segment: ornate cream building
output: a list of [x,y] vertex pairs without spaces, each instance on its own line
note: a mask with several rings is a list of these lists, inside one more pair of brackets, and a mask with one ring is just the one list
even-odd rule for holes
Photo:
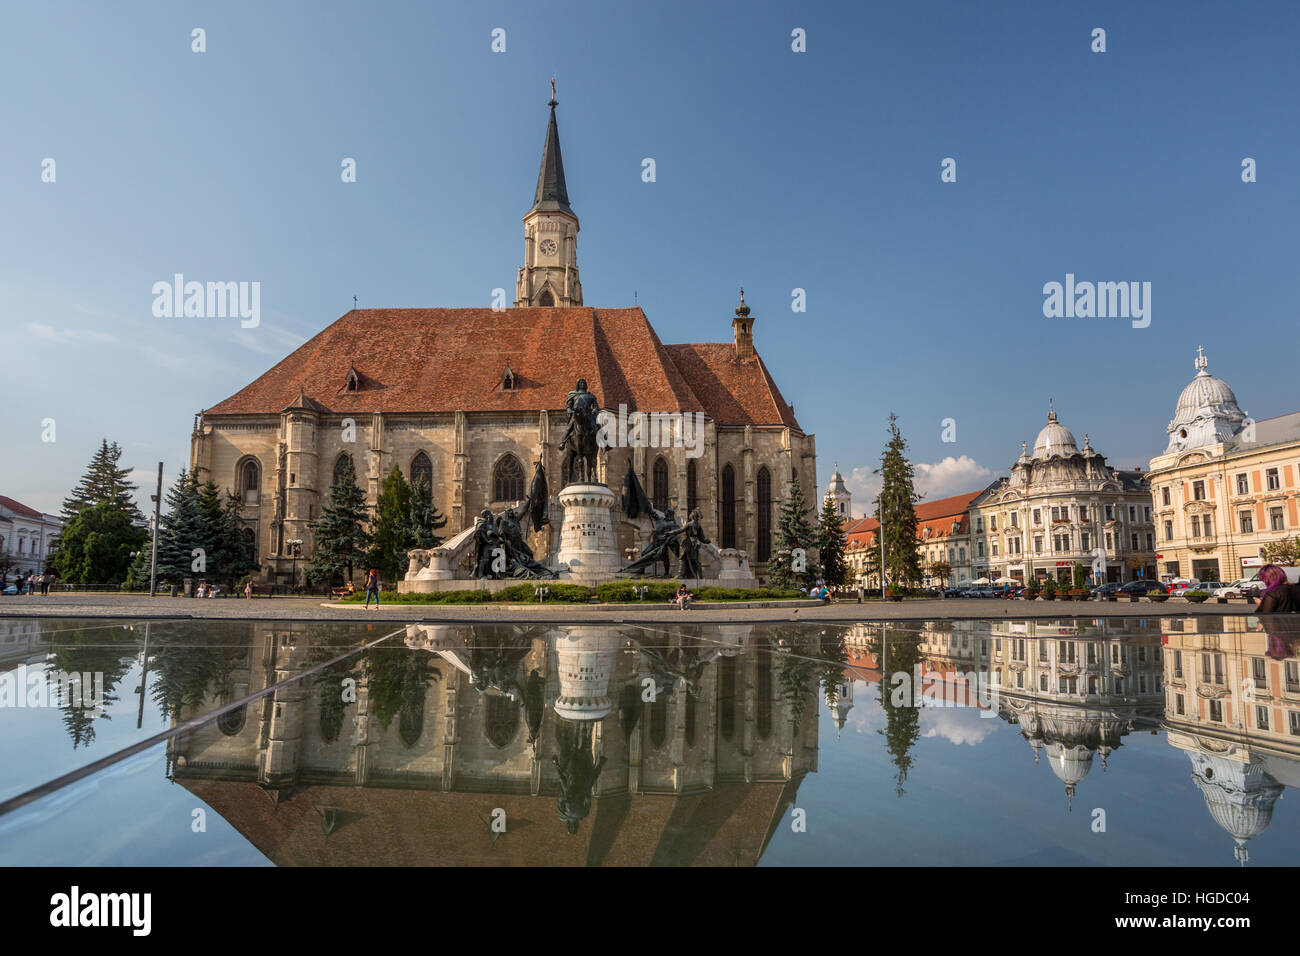
[[1263,546],[1274,540],[1300,535],[1300,411],[1261,421],[1253,421],[1242,411],[1230,386],[1210,374],[1203,349],[1198,348],[1195,377],[1182,391],[1167,429],[1168,443],[1164,453],[1151,459],[1148,475],[1157,523],[1160,576],[1164,581],[1182,577],[1229,582],[1252,575],[1261,564]]
[[1071,582],[1074,565],[1083,563],[1092,582],[1095,568],[1108,583],[1155,576],[1154,524],[1146,476],[1139,470],[1125,471],[1107,466],[1105,458],[1093,449],[1086,434],[1082,450],[1052,408],[1030,451],[1025,443],[1009,477],[1000,478],[970,503],[972,535],[977,564],[986,565],[989,579],[1008,577],[1027,581],[1052,577],[1061,582]]
[[[754,347],[754,316],[742,297],[730,320],[731,341],[665,346],[641,309],[585,307],[575,250],[580,223],[569,202],[553,98],[534,203],[524,218],[524,263],[518,273],[514,308],[353,309],[255,381],[194,418],[191,470],[240,496],[249,538],[268,580],[286,580],[292,565],[291,541],[301,540],[303,558],[312,552],[310,528],[344,459],[349,457],[370,504],[394,464],[408,477],[428,479],[434,503],[449,519],[444,536],[464,530],[483,507],[498,511],[523,498],[536,461],[545,465],[553,497],[551,527],[529,540],[541,560],[557,551],[561,518],[555,496],[565,482],[558,445],[566,423],[565,399],[582,378],[605,410],[703,416],[703,436],[694,452],[680,424],[650,447],[603,449],[599,477],[618,492],[630,460],[653,503],[684,516],[698,507],[711,542],[747,551],[754,574],[765,580],[776,511],[795,472],[804,488],[817,487],[814,436],[804,431]],[[643,531],[630,522],[619,521],[619,549],[637,546]]]

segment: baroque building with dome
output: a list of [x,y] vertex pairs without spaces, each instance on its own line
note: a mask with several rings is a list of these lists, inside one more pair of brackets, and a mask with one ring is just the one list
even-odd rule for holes
[[1146,476],[1139,470],[1115,469],[1091,445],[1090,435],[1085,435],[1082,449],[1050,405],[1046,423],[1035,440],[1032,451],[1023,443],[1020,457],[1012,464],[1010,477],[999,478],[970,502],[971,538],[977,561],[990,579],[1009,578],[1025,581],[1053,579],[1068,585],[1076,564],[1085,565],[1090,581],[1123,582],[1155,576],[1154,527]]
[[1300,533],[1300,411],[1256,421],[1241,409],[1229,384],[1209,373],[1204,349],[1198,347],[1193,380],[1183,389],[1167,428],[1168,442],[1164,452],[1151,459],[1148,476],[1155,511],[1161,579],[1189,578],[1230,582],[1241,577],[1251,577],[1263,562],[1263,548],[1269,542]]
[[[468,528],[485,507],[497,513],[523,499],[536,462],[545,468],[551,493],[549,527],[529,536],[528,543],[541,562],[557,552],[562,519],[556,496],[566,482],[560,447],[567,397],[581,378],[605,410],[659,415],[638,447],[619,445],[599,450],[598,479],[618,490],[631,464],[656,509],[674,508],[683,519],[698,508],[707,537],[720,548],[745,551],[754,574],[765,582],[777,510],[796,473],[803,488],[817,487],[815,438],[804,430],[754,346],[754,316],[742,296],[729,321],[733,338],[723,342],[663,344],[642,309],[586,307],[577,264],[578,219],[569,201],[553,95],[533,205],[524,216],[524,250],[513,308],[353,309],[244,388],[194,417],[190,471],[239,496],[248,545],[268,582],[285,583],[313,549],[311,528],[348,458],[371,507],[394,465],[410,480],[424,478],[436,507],[450,519],[442,533],[449,537]],[[619,551],[641,548],[646,530],[625,518],[615,505]],[[687,435],[685,423],[702,423],[702,434]],[[673,429],[654,427],[666,416]]]

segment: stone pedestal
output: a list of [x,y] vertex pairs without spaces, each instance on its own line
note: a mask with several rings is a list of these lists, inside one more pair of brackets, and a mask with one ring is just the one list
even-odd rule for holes
[[556,641],[557,668],[560,690],[553,707],[557,716],[574,721],[597,721],[609,714],[615,705],[612,683],[617,664],[620,637],[614,628],[591,626],[566,627]]
[[567,566],[568,573],[562,575],[563,579],[590,586],[612,579],[622,564],[612,517],[612,510],[616,501],[616,495],[603,484],[569,484],[557,495],[564,514],[559,549],[555,557],[558,566]]

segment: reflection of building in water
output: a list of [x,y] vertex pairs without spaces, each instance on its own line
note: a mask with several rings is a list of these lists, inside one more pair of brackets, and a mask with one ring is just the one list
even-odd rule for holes
[[0,620],[0,673],[12,670],[24,664],[34,665],[43,663],[46,659],[50,645],[41,641],[41,621],[32,619]]
[[1215,822],[1233,838],[1236,858],[1243,863],[1248,859],[1247,842],[1270,826],[1274,805],[1285,787],[1300,786],[1300,661],[1289,648],[1282,659],[1269,656],[1269,634],[1254,631],[1255,617],[1166,619],[1165,679],[1166,691],[1164,727],[1170,744],[1186,753],[1191,761],[1193,777]]
[[[283,864],[754,864],[786,814],[804,774],[816,769],[816,683],[810,681],[803,699],[807,716],[796,724],[763,632],[739,625],[656,634],[636,628],[412,625],[403,644],[378,648],[314,685],[305,680],[253,704],[243,716],[207,726],[177,740],[170,752],[173,777],[213,807],[273,861]],[[330,658],[312,650],[308,626],[257,625],[260,656],[230,676],[231,694],[244,695]],[[355,678],[355,703],[337,703],[344,678]],[[491,829],[496,810],[504,811],[505,834]],[[209,699],[193,712],[210,710],[218,701]]]
[[1121,745],[1121,738],[1136,729],[1139,720],[1153,724],[1160,713],[1162,671],[1159,632],[1134,632],[1134,621],[1054,621],[992,622],[992,688],[998,699],[999,715],[1020,727],[1022,736],[1034,750],[1035,763],[1046,755],[1050,767],[1063,784],[1070,806],[1079,783],[1090,771],[1098,754],[1105,772],[1109,755]]

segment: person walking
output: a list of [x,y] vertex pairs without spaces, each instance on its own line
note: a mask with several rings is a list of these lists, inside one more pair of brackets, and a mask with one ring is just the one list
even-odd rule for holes
[[377,571],[373,568],[368,571],[365,585],[366,591],[365,607],[369,609],[372,593],[374,597],[376,610],[379,608],[379,583]]

